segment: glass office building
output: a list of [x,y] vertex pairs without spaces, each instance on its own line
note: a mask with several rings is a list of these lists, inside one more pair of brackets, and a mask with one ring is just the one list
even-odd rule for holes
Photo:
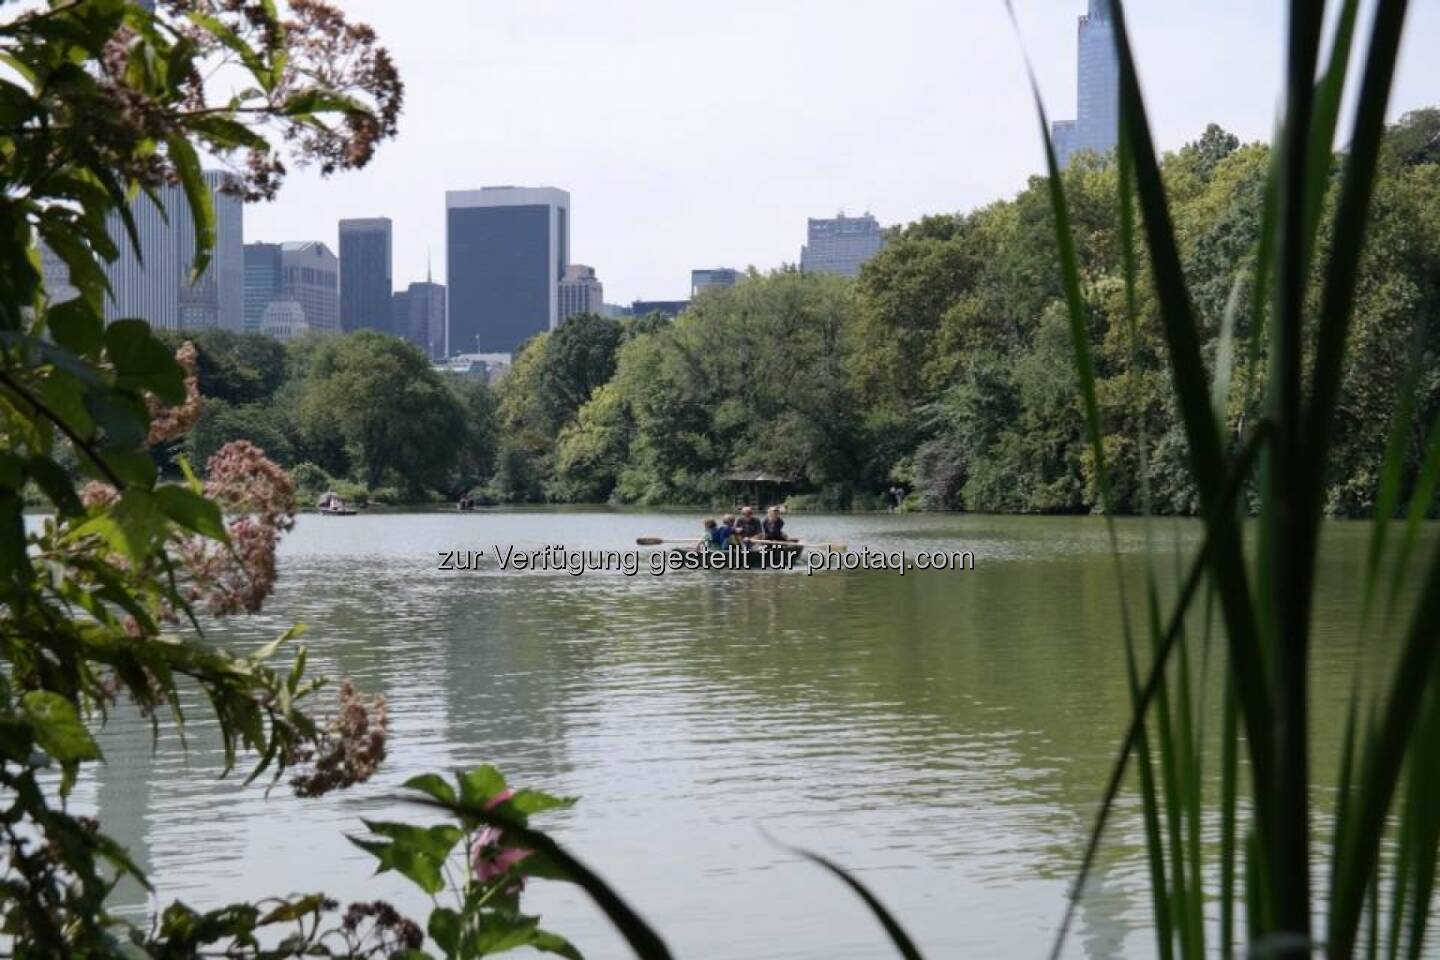
[[512,354],[525,341],[556,326],[559,319],[559,288],[569,261],[569,196],[567,191],[547,187],[529,188],[507,186],[446,192],[447,315],[445,356],[461,353]]
[[1075,120],[1055,121],[1052,125],[1052,139],[1059,165],[1064,168],[1077,151],[1089,151],[1104,154],[1114,150],[1118,140],[1119,67],[1114,45],[1114,27],[1109,0],[1089,0],[1088,13],[1078,20],[1077,79],[1077,111]]
[[373,329],[404,336],[404,332],[391,328],[392,266],[392,223],[387,217],[339,220],[340,321],[343,330]]

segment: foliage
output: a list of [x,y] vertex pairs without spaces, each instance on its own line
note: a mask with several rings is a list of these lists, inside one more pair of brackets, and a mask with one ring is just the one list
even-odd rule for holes
[[454,785],[435,773],[408,779],[405,788],[442,803],[461,804],[510,823],[510,831],[462,811],[453,813],[453,822],[424,827],[400,822],[365,820],[368,835],[349,839],[378,860],[377,873],[395,870],[434,899],[449,893],[449,905],[435,905],[426,925],[430,938],[449,960],[470,960],[524,947],[579,960],[580,953],[561,937],[539,927],[539,918],[521,913],[521,897],[529,878],[569,879],[564,866],[542,852],[524,847],[517,837],[531,815],[570,808],[576,801],[531,790],[510,788],[495,767],[485,766],[454,775]]
[[[395,129],[402,88],[374,35],[322,2],[295,0],[284,13],[273,3],[167,2],[158,14],[122,0],[89,0],[14,11],[0,27],[0,53],[9,68],[0,83],[0,221],[9,241],[0,248],[0,598],[5,626],[0,641],[0,848],[5,864],[0,923],[16,956],[189,956],[202,947],[223,943],[237,955],[293,955],[319,927],[313,925],[279,948],[259,948],[257,930],[298,923],[335,908],[322,898],[230,906],[204,915],[173,904],[153,930],[133,928],[106,912],[104,897],[122,874],[147,880],[99,824],[72,815],[63,803],[86,764],[102,759],[91,726],[124,699],[153,723],[184,727],[179,690],[195,686],[213,711],[228,771],[250,752],[252,778],[351,747],[348,728],[315,721],[306,711],[321,680],[304,676],[304,649],[283,669],[274,659],[298,629],[244,655],[219,649],[202,636],[198,615],[258,611],[274,583],[277,540],[293,523],[295,504],[290,478],[254,445],[241,441],[218,445],[199,476],[176,454],[201,413],[200,381],[229,385],[241,403],[258,401],[273,380],[273,350],[262,347],[247,370],[211,368],[190,344],[165,343],[141,319],[101,320],[107,285],[100,263],[118,256],[107,218],[113,214],[135,243],[129,198],[175,181],[188,195],[196,233],[195,270],[206,269],[215,225],[197,150],[232,167],[226,189],[251,197],[273,194],[289,159],[317,163],[324,173],[361,166]],[[52,304],[40,268],[41,244],[63,262],[79,296]],[[329,784],[340,787],[365,777],[370,769],[349,764]],[[48,515],[27,522],[21,505],[39,495]],[[210,87],[216,75],[243,81],[233,97]],[[157,459],[174,469],[178,482],[163,482]],[[369,734],[384,739],[383,713]],[[271,147],[267,133],[287,145],[288,154]],[[51,771],[59,767],[58,807]]]
[[327,435],[343,443],[341,454],[316,449],[316,462],[338,475],[352,469],[370,488],[392,483],[418,496],[423,489],[447,486],[459,454],[454,439],[462,434],[465,422],[455,397],[420,350],[407,342],[365,329],[341,338],[327,338],[312,356],[297,414],[301,435],[322,449]]
[[[1383,123],[1407,4],[1383,0],[1376,6],[1347,153],[1337,163],[1330,150],[1338,125],[1359,4],[1343,2],[1322,64],[1325,3],[1292,2],[1285,112],[1258,203],[1245,188],[1217,207],[1251,202],[1254,230],[1224,212],[1209,230],[1187,231],[1184,215],[1210,200],[1205,182],[1257,158],[1217,135],[1191,149],[1173,178],[1156,157],[1121,5],[1112,7],[1120,72],[1120,145],[1116,155],[1126,331],[1132,357],[1149,353],[1145,319],[1157,317],[1174,413],[1165,433],[1182,433],[1183,469],[1194,489],[1205,532],[1172,604],[1163,606],[1150,556],[1144,589],[1149,662],[1144,668],[1128,620],[1123,631],[1133,711],[1074,889],[1081,896],[1107,821],[1131,762],[1137,771],[1159,955],[1164,957],[1248,954],[1286,957],[1423,956],[1427,952],[1440,833],[1434,760],[1440,737],[1440,553],[1412,564],[1414,529],[1431,504],[1440,458],[1440,432],[1428,388],[1436,316],[1425,271],[1435,253],[1429,181],[1409,182],[1424,163],[1433,117],[1410,115],[1387,137]],[[1388,677],[1379,685],[1355,679],[1342,754],[1316,758],[1309,710],[1316,560],[1326,505],[1375,514],[1361,591],[1368,630],[1380,602],[1406,628]],[[1095,307],[1105,290],[1087,286],[1072,224],[1071,184],[1059,176],[1042,106],[1038,111],[1051,171],[1049,191],[1095,486],[1108,514],[1117,509],[1101,400],[1106,356],[1095,351]],[[1187,638],[1186,619],[1203,594],[1226,652],[1224,702],[1206,709],[1202,668],[1212,627]],[[1339,769],[1329,844],[1316,838],[1313,759]],[[1222,308],[1210,263],[1230,255],[1232,294]],[[1253,548],[1237,522],[1250,484],[1258,501]],[[1423,570],[1417,603],[1407,614],[1394,605],[1415,570]],[[1404,538],[1392,544],[1389,527],[1412,485]],[[1207,756],[1205,729],[1219,719],[1221,756]],[[1073,904],[1056,941],[1056,955],[1067,939]],[[1122,604],[1127,593],[1111,524]],[[1219,820],[1218,857],[1207,832]],[[1243,321],[1245,360],[1234,345]],[[1139,436],[1155,428],[1142,413]]]

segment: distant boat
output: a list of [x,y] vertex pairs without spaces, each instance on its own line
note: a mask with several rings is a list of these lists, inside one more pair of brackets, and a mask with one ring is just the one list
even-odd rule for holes
[[344,500],[336,493],[332,491],[328,491],[320,497],[317,505],[319,513],[324,515],[343,516],[349,516],[356,515],[357,511],[346,504]]

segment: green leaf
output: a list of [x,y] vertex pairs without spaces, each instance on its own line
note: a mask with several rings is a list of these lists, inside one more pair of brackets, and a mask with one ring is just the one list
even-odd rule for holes
[[326,899],[325,894],[312,894],[295,900],[285,902],[276,907],[259,921],[259,925],[264,925],[295,920],[318,913],[321,909]]
[[100,750],[80,718],[74,705],[61,695],[50,691],[36,690],[25,694],[21,699],[22,710],[33,730],[37,744],[46,752],[64,765],[73,765],[83,761],[101,759]]
[[364,112],[364,106],[355,99],[329,91],[314,88],[298,92],[290,97],[281,105],[280,111],[281,115],[293,117],[309,116],[317,113],[338,112],[345,113]]
[[155,489],[155,495],[160,508],[169,518],[187,529],[218,541],[228,542],[229,538],[220,508],[217,504],[185,486],[168,484]]
[[185,401],[185,373],[169,348],[154,336],[148,323],[137,319],[122,319],[111,323],[104,331],[105,348],[117,371],[117,385],[123,388],[148,390],[166,404],[177,405]]
[[195,247],[189,280],[192,284],[202,275],[210,263],[216,235],[216,219],[209,185],[204,176],[197,153],[184,136],[173,135],[167,139],[169,155],[175,166],[191,212],[195,238]]
[[69,535],[69,539],[79,539],[90,536],[99,536],[115,551],[136,563],[142,563],[168,534],[168,524],[153,495],[148,491],[132,488],[123,493],[119,501],[88,521],[80,525]]
[[375,856],[380,863],[377,873],[393,869],[409,879],[426,892],[433,895],[444,888],[443,865],[450,851],[463,835],[459,828],[449,824],[428,828],[389,822],[362,821],[374,834],[391,839],[389,843],[365,838],[348,837],[352,843]]
[[440,907],[432,910],[427,926],[427,933],[447,955],[454,955],[458,951],[462,927],[462,921],[458,913],[448,908]]
[[522,789],[515,792],[511,798],[500,807],[511,809],[522,816],[527,816],[555,809],[567,809],[573,807],[579,799],[574,797],[558,797],[542,792],[530,789]]
[[83,516],[85,511],[67,471],[50,458],[37,455],[30,458],[26,464],[26,471],[56,508],[60,516],[65,517]]
[[104,343],[104,322],[100,314],[85,299],[74,299],[50,308],[46,315],[46,323],[56,344],[83,356],[97,356]]
[[460,802],[467,806],[483,806],[506,789],[505,779],[494,766],[485,765],[463,773],[457,773],[456,777],[460,788]]
[[432,773],[415,776],[406,781],[402,786],[405,788],[420,791],[438,800],[450,803],[454,803],[456,799],[454,790],[450,786],[441,776]]
[[145,489],[151,489],[158,478],[158,471],[154,461],[147,452],[133,450],[106,450],[101,455],[104,462],[122,481],[129,485]]
[[463,835],[463,830],[451,824],[436,825],[429,828],[394,822],[380,822],[361,819],[372,833],[391,839],[400,845],[418,852],[438,862],[443,862]]
[[143,446],[149,427],[148,411],[135,394],[108,388],[92,388],[86,392],[83,398],[84,409],[94,423],[104,432],[103,445],[108,448],[133,449]]

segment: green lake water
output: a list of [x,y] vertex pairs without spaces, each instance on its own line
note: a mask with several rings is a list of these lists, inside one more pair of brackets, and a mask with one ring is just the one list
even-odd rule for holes
[[[399,784],[416,773],[496,763],[514,783],[581,797],[577,808],[545,820],[560,840],[612,882],[685,958],[841,958],[891,956],[879,928],[841,883],[765,838],[810,848],[850,867],[887,902],[931,957],[1044,956],[1128,713],[1118,595],[1103,520],[930,515],[791,515],[790,533],[883,550],[972,550],[974,570],[803,572],[565,573],[437,570],[440,551],[544,546],[623,550],[639,535],[688,536],[698,527],[694,514],[595,511],[303,516],[282,550],[281,585],[262,615],[216,624],[213,636],[236,649],[263,642],[297,620],[309,625],[310,668],[388,697],[392,729],[389,760],[372,783],[316,801],[216,778],[222,765],[212,721],[194,705],[188,752],[168,733],[152,752],[147,724],[122,714],[101,735],[108,761],[75,794],[151,872],[157,898],[122,889],[120,903],[132,915],[179,897],[197,908],[269,894],[323,890],[343,901],[386,898],[422,919],[428,903],[394,873],[372,878],[373,860],[344,839],[364,818],[425,818],[393,798]],[[1327,529],[1317,605],[1315,696],[1317,767],[1326,778],[1357,663],[1374,677],[1393,652],[1390,636],[1358,642],[1358,599],[1367,526],[1337,523]],[[1136,804],[1126,797],[1077,920],[1069,957],[1147,957],[1153,954]],[[526,907],[595,958],[628,956],[621,940],[577,889],[537,881],[526,894]],[[1194,546],[1196,524],[1156,522],[1162,581],[1173,584],[1173,545]],[[1134,596],[1145,556],[1142,524],[1127,520],[1118,526]]]

